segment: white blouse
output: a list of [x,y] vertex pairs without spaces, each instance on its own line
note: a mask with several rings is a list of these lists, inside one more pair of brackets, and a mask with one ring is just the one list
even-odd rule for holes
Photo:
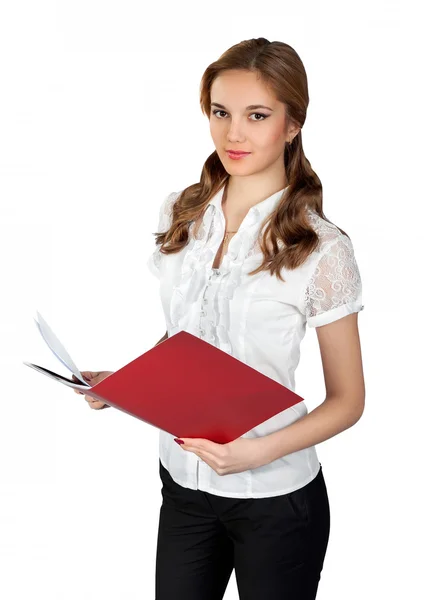
[[[306,324],[310,327],[321,326],[363,309],[361,280],[351,240],[309,208],[308,217],[320,240],[319,246],[300,267],[294,270],[282,269],[283,283],[265,271],[252,276],[246,275],[260,264],[262,256],[259,245],[258,234],[262,223],[278,204],[286,187],[250,208],[236,233],[231,238],[219,269],[213,269],[212,265],[225,233],[225,219],[221,204],[224,190],[224,185],[209,202],[196,239],[193,234],[194,220],[189,227],[189,243],[178,253],[163,255],[157,246],[147,261],[149,269],[160,280],[159,291],[169,337],[184,330],[219,348],[295,392],[295,373],[300,357],[300,344],[305,334]],[[266,465],[239,473],[219,475],[195,453],[184,451],[173,439],[178,436],[159,429],[159,458],[176,483],[185,487],[227,497],[250,498],[270,497],[288,493],[304,486],[317,475],[320,465],[314,446],[283,456]],[[309,412],[303,401],[275,415],[244,434],[242,438],[254,438],[272,433],[289,425]],[[172,218],[172,205],[182,192],[173,192],[163,200],[159,212],[158,232],[168,231]]]

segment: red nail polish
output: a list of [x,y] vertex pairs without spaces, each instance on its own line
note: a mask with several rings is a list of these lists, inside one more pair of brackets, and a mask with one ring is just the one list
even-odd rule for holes
[[174,441],[180,445],[185,443],[181,440],[177,438],[174,438]]

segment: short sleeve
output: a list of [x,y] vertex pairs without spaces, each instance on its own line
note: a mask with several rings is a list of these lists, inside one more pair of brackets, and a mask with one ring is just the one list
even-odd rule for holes
[[328,324],[354,312],[361,312],[364,308],[362,301],[362,283],[351,240],[343,234],[326,246],[319,258],[303,292],[302,305],[308,327],[317,327]]
[[[179,192],[171,192],[161,203],[159,209],[158,225],[155,232],[164,233],[170,228],[172,221],[172,208],[175,201],[179,195]],[[160,265],[163,255],[159,250],[160,246],[155,246],[155,250],[150,254],[146,263],[150,271],[155,277],[160,278]]]

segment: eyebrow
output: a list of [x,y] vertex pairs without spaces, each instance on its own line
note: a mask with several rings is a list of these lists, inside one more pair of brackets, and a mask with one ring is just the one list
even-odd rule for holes
[[[263,105],[257,104],[253,105],[250,105],[246,107],[246,110],[256,109],[259,108],[263,108],[273,111],[273,109],[269,107]],[[225,106],[221,104],[214,102],[213,103],[212,101],[211,106],[213,105],[219,108],[225,109]]]

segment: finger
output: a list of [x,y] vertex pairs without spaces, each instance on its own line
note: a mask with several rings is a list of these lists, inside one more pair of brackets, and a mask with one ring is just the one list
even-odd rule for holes
[[99,405],[102,403],[96,400],[87,400],[88,405],[89,403],[90,408],[99,408]]
[[99,402],[95,402],[90,404],[90,408],[97,410],[104,408],[104,406],[103,404]]
[[196,452],[197,455],[217,473],[218,465],[216,461],[213,457],[208,456],[204,453],[200,452]]
[[[83,372],[80,372],[83,380],[87,382],[89,382],[100,374],[100,372],[85,371],[81,371]],[[78,378],[73,374],[72,373],[72,378],[77,382],[81,383],[80,379]]]
[[215,469],[217,468],[219,460],[220,460],[219,457],[209,452],[203,450],[199,450],[201,451],[198,451],[198,455],[206,462]]
[[[84,392],[75,388],[74,387],[74,391],[75,393],[83,395],[84,393]],[[81,384],[81,382],[76,378],[74,374],[72,374],[72,379],[77,383]]]
[[85,372],[81,372],[81,373],[83,377],[86,381],[89,381],[94,378],[99,376],[100,372],[88,371],[83,371]]
[[211,466],[211,463],[215,464],[215,468],[217,465],[217,461],[219,461],[219,456],[218,456],[212,452],[205,450],[195,446],[185,447],[185,443],[179,446],[186,451],[194,453],[201,458]]
[[95,406],[101,404],[103,404],[103,401],[97,399],[86,395],[85,397],[86,401],[90,403],[90,404],[94,404]]
[[[72,378],[75,382],[80,383],[81,383],[80,379],[78,378],[73,374],[72,373]],[[85,379],[84,374],[83,377],[82,375],[83,379]]]
[[223,457],[223,451],[222,444],[218,444],[210,440],[204,439],[198,439],[193,438],[189,439],[185,438],[177,438],[184,441],[184,444],[180,445],[187,450],[192,450],[196,452],[203,452],[212,456],[216,458]]

